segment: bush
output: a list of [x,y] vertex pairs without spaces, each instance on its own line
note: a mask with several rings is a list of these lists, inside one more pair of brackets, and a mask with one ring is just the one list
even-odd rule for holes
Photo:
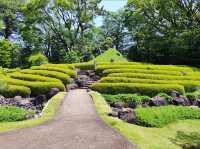
[[146,63],[134,62],[97,62],[97,64],[98,66],[103,65],[142,65]]
[[200,119],[200,110],[195,108],[179,106],[164,106],[160,107],[156,107],[144,108],[139,108],[135,110],[137,117],[137,124],[140,125],[148,127],[162,127],[170,123],[174,122],[178,120],[195,119]]
[[48,58],[41,53],[36,53],[38,54],[31,55],[28,60],[28,62],[29,62],[31,66],[37,66],[48,63]]
[[30,112],[27,111],[27,110],[20,108],[12,106],[0,106],[0,122],[12,122],[24,120],[26,119],[26,117]]
[[100,83],[137,83],[154,84],[176,84],[183,85],[185,89],[187,92],[191,92],[196,90],[199,89],[200,85],[200,81],[184,80],[158,80],[146,79],[134,78],[118,77],[105,77],[100,80]]
[[69,83],[71,80],[69,76],[69,75],[59,72],[53,71],[41,70],[37,70],[25,69],[21,71],[22,73],[29,74],[39,75],[49,77],[55,78],[60,80],[65,84]]
[[28,81],[32,81],[47,82],[62,82],[58,79],[52,78],[39,75],[27,74],[25,74],[18,72],[14,73],[13,73],[9,75],[11,78],[22,80]]
[[172,90],[173,91],[175,90],[177,91],[181,93],[179,94],[185,94],[184,87],[180,85],[176,85],[162,84],[147,84],[129,83],[95,83],[89,87],[92,89],[98,91],[101,93],[109,94],[128,93],[138,93],[142,95],[147,95],[152,97],[158,94],[159,93],[165,93],[170,94]]
[[8,87],[8,85],[6,81],[4,80],[0,80],[0,91],[3,90],[7,89]]
[[31,94],[31,92],[30,88],[24,86],[12,85],[8,85],[8,87],[0,90],[0,94],[7,98],[9,98],[14,97],[20,95],[18,96],[26,97],[26,96]]
[[188,67],[169,65],[100,65],[99,67],[98,65],[96,71],[99,72],[101,72],[107,69],[140,69],[155,70],[159,70],[174,71],[179,71],[184,73],[187,72],[193,72],[192,68]]
[[171,103],[173,98],[167,94],[165,93],[158,93],[160,94],[156,95],[164,98],[170,103]]
[[76,63],[80,62],[82,57],[81,56],[80,52],[78,50],[78,52],[73,50],[72,51],[66,52],[65,53],[64,59],[65,63]]
[[114,73],[107,75],[110,77],[120,77],[135,78],[147,79],[164,80],[193,80],[200,81],[200,77],[194,76],[193,77],[189,76],[178,76],[162,75],[147,74],[139,73]]
[[61,92],[62,91],[66,90],[65,89],[65,86],[60,82],[35,82],[25,81],[16,79],[8,78],[9,77],[3,79],[10,85],[14,85],[23,86],[29,87],[31,90],[31,94],[34,95],[44,94],[48,94],[48,92],[49,92],[51,88],[59,88]]
[[112,73],[139,73],[150,74],[154,74],[169,75],[182,76],[183,74],[179,71],[174,71],[158,70],[154,70],[138,69],[107,69],[103,71],[103,74],[104,76]]
[[71,77],[76,77],[76,74],[74,70],[63,68],[56,67],[46,66],[34,66],[30,68],[33,70],[43,70],[54,71],[63,73],[67,74]]
[[78,69],[85,70],[93,70],[94,68],[94,64],[92,63],[77,63],[73,65]]
[[200,134],[196,132],[184,133],[186,132],[178,131],[175,139],[173,139],[173,142],[178,145],[182,147],[184,149],[200,149]]
[[74,69],[74,66],[71,64],[44,64],[40,66],[47,67],[53,67],[65,69]]
[[7,67],[12,67],[16,66],[19,62],[19,54],[18,54],[21,49],[20,48],[20,47],[15,44],[14,44],[8,40],[6,39],[2,39],[1,37],[0,42],[0,66]]
[[121,101],[126,103],[130,101],[132,101],[138,104],[142,103],[140,102],[145,102],[150,100],[150,97],[146,96],[140,96],[136,94],[119,94],[113,95],[109,94],[105,94],[103,95],[107,102],[112,103],[118,102]]
[[194,93],[186,93],[186,95],[187,99],[188,99],[192,102],[196,100],[197,99],[198,99],[197,95]]

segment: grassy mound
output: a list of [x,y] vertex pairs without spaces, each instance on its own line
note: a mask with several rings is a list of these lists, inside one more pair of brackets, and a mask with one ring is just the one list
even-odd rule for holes
[[110,49],[106,51],[102,54],[96,57],[96,62],[112,62],[110,61],[119,62],[126,62],[127,60],[127,59],[123,57],[121,53],[115,49]]

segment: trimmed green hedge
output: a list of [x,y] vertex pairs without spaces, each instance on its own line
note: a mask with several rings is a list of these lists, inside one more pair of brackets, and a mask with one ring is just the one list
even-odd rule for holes
[[26,117],[30,112],[24,109],[13,106],[0,106],[0,122],[10,122],[21,121],[26,119]]
[[30,68],[33,70],[43,70],[54,71],[63,73],[67,74],[71,77],[76,77],[76,74],[74,70],[70,69],[56,67],[46,66],[34,66]]
[[152,97],[158,94],[159,93],[165,93],[169,94],[170,92],[175,90],[181,93],[181,94],[185,94],[185,91],[183,86],[179,85],[159,84],[148,84],[130,83],[94,83],[94,84],[90,86],[90,88],[101,93],[109,94],[130,93],[137,93],[143,95],[147,95]]
[[97,66],[96,70],[98,73],[103,71],[107,69],[140,69],[155,70],[160,70],[175,71],[179,71],[184,73],[187,72],[193,72],[192,68],[180,66],[168,65],[99,65],[101,66]]
[[44,64],[40,66],[49,67],[53,67],[65,69],[74,69],[74,66],[71,64]]
[[64,91],[65,90],[65,86],[60,82],[33,82],[20,80],[6,77],[7,78],[3,78],[3,80],[5,80],[9,85],[13,85],[24,86],[29,87],[31,90],[31,94],[33,95],[44,94],[48,94],[48,92],[49,92],[51,88],[55,88],[55,87],[60,89],[60,91]]
[[98,82],[103,83],[137,83],[154,84],[176,84],[183,85],[185,89],[187,92],[191,92],[196,90],[200,88],[200,81],[183,80],[158,80],[146,79],[134,78],[118,77],[105,77],[103,78]]
[[1,90],[0,89],[0,94],[7,98],[11,98],[16,96],[18,95],[23,97],[27,97],[26,96],[31,94],[31,92],[30,88],[23,86],[19,85],[21,86],[15,85],[8,85],[8,87]]
[[135,78],[148,79],[163,80],[193,80],[200,81],[200,77],[196,76],[179,76],[163,75],[157,75],[151,74],[135,73],[111,73],[113,74],[109,74],[108,77],[120,77]]
[[140,108],[136,109],[137,120],[136,124],[148,127],[162,127],[170,123],[174,122],[178,120],[195,119],[200,119],[200,109],[193,108],[189,107],[177,106],[161,106],[163,107],[158,107]]
[[14,73],[13,73],[9,75],[11,78],[22,80],[28,81],[32,81],[47,82],[61,82],[59,79],[47,77],[39,75],[27,74],[22,73],[18,72]]
[[83,70],[93,70],[94,69],[94,65],[91,61],[90,63],[78,63],[74,64],[75,68]]
[[155,70],[139,69],[107,69],[103,71],[103,75],[105,76],[112,73],[139,73],[150,74],[154,74],[169,75],[182,76],[183,74],[179,71],[173,71],[159,70]]
[[142,65],[146,63],[134,62],[97,62],[97,64],[98,66],[103,65]]
[[71,79],[69,75],[59,72],[53,71],[41,70],[37,70],[25,69],[21,71],[21,73],[30,74],[39,75],[49,77],[55,78],[60,80],[65,84],[70,83]]
[[112,103],[119,102],[121,101],[126,103],[130,101],[137,102],[135,103],[139,104],[143,102],[149,101],[151,98],[147,96],[140,96],[136,94],[118,94],[114,95],[110,94],[103,94],[104,97],[107,102]]

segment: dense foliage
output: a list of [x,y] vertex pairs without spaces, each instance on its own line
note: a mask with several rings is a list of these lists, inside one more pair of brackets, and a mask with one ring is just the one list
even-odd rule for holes
[[195,108],[179,106],[162,106],[164,107],[159,107],[143,108],[139,108],[135,110],[137,115],[137,123],[140,125],[150,127],[162,127],[170,123],[174,122],[178,120],[195,119],[200,119],[200,110]]
[[150,99],[150,97],[146,96],[140,96],[136,94],[119,94],[113,95],[109,94],[105,94],[103,95],[105,99],[108,103],[123,102],[127,103],[131,101],[131,102],[135,102],[137,104],[141,104],[143,102],[148,102]]
[[129,58],[136,60],[149,61],[157,63],[174,64],[186,64],[197,65],[199,64],[200,40],[200,0],[142,0],[129,0],[125,12],[126,19],[125,23],[135,40],[135,45],[130,49],[129,54]]
[[12,106],[1,106],[0,109],[0,122],[9,122],[20,121],[26,119],[26,116],[30,113],[27,110],[19,108]]

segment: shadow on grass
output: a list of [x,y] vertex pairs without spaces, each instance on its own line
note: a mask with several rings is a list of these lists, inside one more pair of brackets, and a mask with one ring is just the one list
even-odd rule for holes
[[187,133],[180,131],[178,131],[175,139],[171,139],[172,141],[173,142],[178,145],[184,149],[200,149],[200,133],[195,132]]

